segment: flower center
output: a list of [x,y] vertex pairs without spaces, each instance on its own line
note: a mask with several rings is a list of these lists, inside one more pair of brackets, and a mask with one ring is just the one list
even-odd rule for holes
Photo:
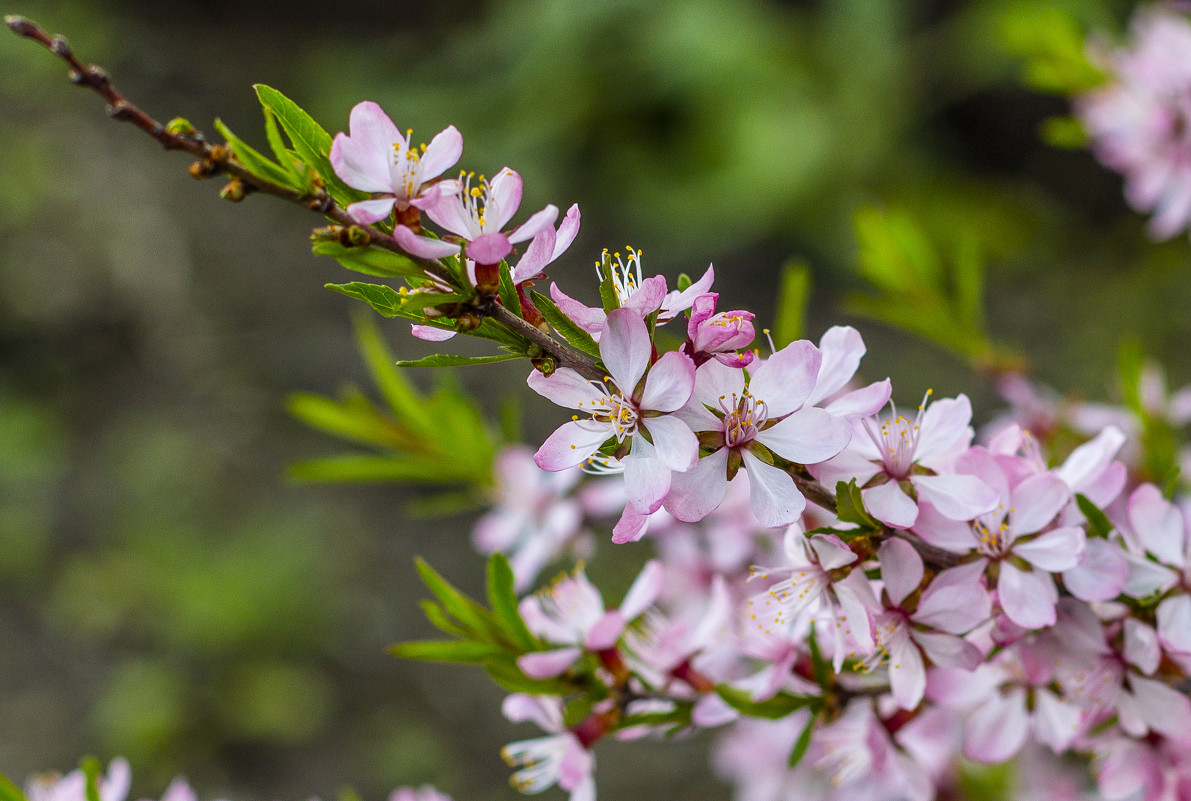
[[725,446],[730,448],[743,446],[755,439],[758,432],[769,419],[765,402],[757,400],[745,389],[741,395],[723,396],[719,398],[720,407],[726,413],[723,420],[724,426]]
[[491,187],[485,176],[470,172],[460,171],[460,179],[463,185],[460,195],[462,202],[462,211],[473,239],[485,232],[487,216],[489,211],[498,212],[494,215],[499,217],[496,200],[491,196]]
[[977,549],[979,553],[987,557],[996,558],[1004,555],[1009,544],[1009,523],[1000,504],[994,511],[973,521],[972,526],[977,539]]
[[421,185],[419,173],[420,160],[427,147],[424,143],[417,147],[409,147],[407,143],[412,135],[412,128],[406,131],[407,141],[398,140],[393,143],[393,161],[392,174],[394,178],[393,184],[395,192],[400,188],[404,193],[405,198],[413,198]]
[[611,425],[615,436],[618,442],[623,442],[625,438],[633,435],[636,431],[640,414],[637,403],[631,398],[619,393],[610,395],[607,389],[601,382],[591,381],[590,383],[600,389],[604,394],[590,404],[591,408],[584,410],[582,401],[579,405],[581,409],[591,414],[591,421],[597,423],[602,428]]
[[642,281],[641,258],[642,252],[626,245],[626,249],[629,254],[627,262],[623,261],[620,252],[615,252],[610,256],[608,250],[604,249],[601,261],[596,263],[598,276],[601,282],[610,279],[619,303],[622,307],[636,292]]
[[933,391],[928,389],[915,417],[911,420],[897,413],[896,406],[891,402],[891,416],[886,418],[878,427],[874,419],[865,419],[863,423],[864,429],[877,448],[883,462],[886,472],[891,478],[898,479],[906,478],[913,466],[916,449],[920,438],[920,424],[929,398]]

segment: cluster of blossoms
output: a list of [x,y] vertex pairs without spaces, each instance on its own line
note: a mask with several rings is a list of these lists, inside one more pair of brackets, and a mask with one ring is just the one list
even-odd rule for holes
[[1182,9],[1170,5],[1144,8],[1134,16],[1130,46],[1117,49],[1098,48],[1090,56],[1108,77],[1105,84],[1076,98],[1076,112],[1092,140],[1094,152],[1102,163],[1124,174],[1126,199],[1138,211],[1153,213],[1149,230],[1157,239],[1167,239],[1188,228],[1191,218],[1191,23]]
[[[503,708],[510,721],[536,723],[546,734],[505,748],[515,786],[532,793],[556,784],[578,801],[595,798],[593,746],[606,736],[628,739],[702,727],[722,729],[714,763],[743,799],[928,799],[957,780],[959,758],[994,764],[1021,756],[1021,795],[1048,794],[1073,777],[1061,754],[1090,755],[1098,790],[1107,800],[1184,798],[1191,785],[1191,706],[1185,685],[1191,661],[1191,540],[1180,503],[1137,479],[1124,459],[1127,420],[1084,409],[1087,437],[1055,463],[1048,461],[1046,435],[1058,412],[1019,376],[1004,379],[1015,410],[977,441],[968,398],[924,399],[908,414],[893,406],[891,381],[855,382],[865,345],[856,329],[835,326],[819,339],[756,350],[752,312],[718,311],[713,270],[671,292],[663,277],[643,275],[641,253],[630,248],[597,263],[604,304],[591,308],[551,284],[554,309],[591,342],[590,369],[537,363],[528,387],[573,414],[536,449],[512,446],[497,458],[497,503],[474,530],[478,549],[507,554],[522,594],[548,565],[593,554],[595,529],[612,521],[615,544],[650,539],[656,551],[619,605],[610,609],[581,566],[521,601],[518,613],[537,645],[515,659],[524,678],[587,688],[575,718],[575,698],[551,693],[510,695]],[[420,260],[449,260],[479,294],[496,303],[502,273],[516,292],[523,320],[550,331],[526,291],[574,241],[580,221],[575,207],[555,230],[558,209],[550,204],[509,230],[523,191],[518,174],[505,167],[492,178],[436,180],[462,153],[460,135],[451,127],[417,150],[373,103],[353,110],[350,136],[339,134],[330,158],[343,181],[378,195],[348,208],[354,220],[391,225],[393,241]],[[1160,221],[1191,211],[1191,194],[1162,189]],[[686,335],[675,349],[660,347],[656,332],[685,315]],[[456,331],[430,317],[414,334],[441,342]],[[436,236],[422,224],[422,213],[444,231]]]

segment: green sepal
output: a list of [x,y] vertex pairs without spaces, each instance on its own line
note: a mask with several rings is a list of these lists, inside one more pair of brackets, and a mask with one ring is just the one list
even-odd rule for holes
[[487,593],[492,612],[500,625],[506,637],[523,652],[532,650],[538,647],[538,641],[526,626],[519,612],[518,600],[515,588],[515,578],[507,557],[501,553],[495,553],[488,559],[487,570]]
[[487,642],[468,640],[437,640],[435,641],[413,641],[396,644],[389,647],[388,652],[395,657],[412,660],[480,664],[492,657],[504,653],[500,647]]
[[862,494],[860,489],[857,485],[856,480],[853,479],[846,483],[842,481],[837,482],[836,492],[837,516],[841,521],[854,524],[871,531],[882,528],[882,524],[868,513],[864,507]]
[[685,273],[680,273],[676,280],[676,287],[677,291],[682,292],[689,288],[693,282],[689,275]]
[[581,328],[560,311],[554,301],[544,295],[535,291],[531,291],[531,299],[535,306],[542,314],[551,327],[558,331],[569,344],[581,351],[598,359],[600,355],[599,347],[589,333]]
[[747,692],[735,688],[727,684],[720,684],[715,687],[716,693],[730,706],[747,716],[775,720],[784,718],[801,708],[809,708],[816,711],[822,706],[822,698],[807,696],[797,696],[782,692],[764,701],[754,701]]
[[506,261],[502,260],[499,266],[499,294],[501,302],[507,309],[518,317],[523,317],[521,306],[516,288],[513,282],[510,270]]
[[806,264],[792,260],[782,266],[777,305],[774,320],[773,333],[774,347],[780,350],[792,342],[802,337],[805,323],[805,315],[811,287],[811,273]]
[[282,167],[274,163],[237,137],[218,117],[214,122],[214,126],[229,144],[235,157],[251,174],[268,182],[290,188],[299,188],[291,173]]
[[572,728],[580,723],[588,717],[595,703],[596,700],[586,695],[582,695],[572,699],[565,704],[563,718],[563,725],[568,728]]
[[791,752],[788,763],[790,769],[794,769],[800,764],[808,749],[811,741],[814,729],[818,719],[818,714],[813,714],[803,729]]
[[19,787],[18,787],[6,777],[0,773],[0,801],[27,801],[26,797]]
[[396,363],[398,367],[406,368],[423,367],[452,367],[488,364],[516,359],[525,358],[524,354],[514,353],[506,353],[487,356],[479,356],[475,357],[452,354],[437,354],[414,360],[401,360]]
[[256,84],[254,88],[262,105],[276,116],[278,122],[292,143],[300,159],[321,177],[331,197],[342,206],[369,198],[368,194],[352,189],[342,182],[335,173],[329,161],[332,138],[309,114],[280,92],[264,84]]
[[599,286],[599,291],[603,308],[606,314],[621,307],[620,301],[615,289],[610,264],[610,257],[605,253],[601,271],[602,276]]
[[403,315],[403,302],[405,298],[390,286],[360,282],[351,282],[344,284],[327,283],[323,287],[357,299],[362,300],[383,316],[392,317]]
[[323,255],[336,259],[344,268],[367,274],[382,277],[409,276],[421,276],[425,273],[413,260],[406,256],[384,249],[366,246],[345,246],[333,241],[315,241],[312,246],[312,252],[316,255]]
[[1088,521],[1088,536],[1106,539],[1115,527],[1107,517],[1103,511],[1084,495],[1076,492],[1075,499],[1078,507]]

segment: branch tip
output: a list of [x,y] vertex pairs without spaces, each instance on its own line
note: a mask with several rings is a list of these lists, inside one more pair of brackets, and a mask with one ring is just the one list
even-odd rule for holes
[[24,36],[32,36],[38,27],[29,20],[19,15],[6,15],[4,19],[6,26],[15,33]]

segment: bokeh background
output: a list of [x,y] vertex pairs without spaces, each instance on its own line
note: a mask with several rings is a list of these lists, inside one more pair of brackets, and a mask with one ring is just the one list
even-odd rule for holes
[[[233,206],[186,176],[186,159],[105,118],[100,100],[67,84],[61,64],[33,44],[0,34],[0,595],[0,771],[20,781],[35,770],[72,768],[81,754],[126,755],[135,767],[134,797],[157,796],[174,774],[187,774],[205,799],[330,799],[349,786],[371,801],[398,784],[433,782],[459,799],[513,799],[498,747],[530,733],[499,718],[500,693],[475,669],[396,663],[384,646],[426,634],[411,557],[417,552],[461,585],[478,592],[483,563],[468,547],[469,515],[409,519],[410,488],[299,485],[285,479],[286,465],[338,447],[285,414],[286,394],[368,383],[351,338],[354,302],[320,287],[348,279],[334,262],[309,255],[310,214],[258,196]],[[106,65],[127,95],[161,120],[181,114],[207,130],[215,116],[263,147],[255,81],[280,88],[334,132],[344,128],[353,103],[372,98],[423,139],[452,122],[466,137],[463,166],[490,173],[507,163],[526,177],[526,209],[579,202],[584,214],[580,238],[552,275],[593,299],[592,263],[603,247],[641,247],[649,272],[698,274],[714,261],[723,305],[770,312],[779,267],[793,257],[812,267],[808,335],[845,320],[860,327],[870,348],[862,370],[871,378],[893,375],[901,395],[970,393],[985,419],[999,406],[990,381],[954,354],[847,312],[849,295],[863,291],[851,216],[863,204],[908,210],[939,229],[976,231],[987,259],[987,325],[995,340],[1029,355],[1039,378],[1067,394],[1111,399],[1117,345],[1133,339],[1165,362],[1176,385],[1190,379],[1191,275],[1186,238],[1155,246],[1121,199],[1120,181],[1085,152],[1044,145],[1038,127],[1066,104],[1023,87],[1003,19],[1019,5],[1001,0],[530,0],[342,3],[7,0],[5,8],[67,35],[83,58]],[[601,747],[600,798],[726,798],[727,789],[709,780],[700,737],[684,744]],[[521,370],[497,364],[460,376],[492,408],[504,392],[524,397]],[[1060,5],[1082,26],[1120,34],[1132,3],[1071,0]],[[427,353],[396,320],[381,329],[399,358]],[[615,561],[596,565],[612,586],[624,586]]]

